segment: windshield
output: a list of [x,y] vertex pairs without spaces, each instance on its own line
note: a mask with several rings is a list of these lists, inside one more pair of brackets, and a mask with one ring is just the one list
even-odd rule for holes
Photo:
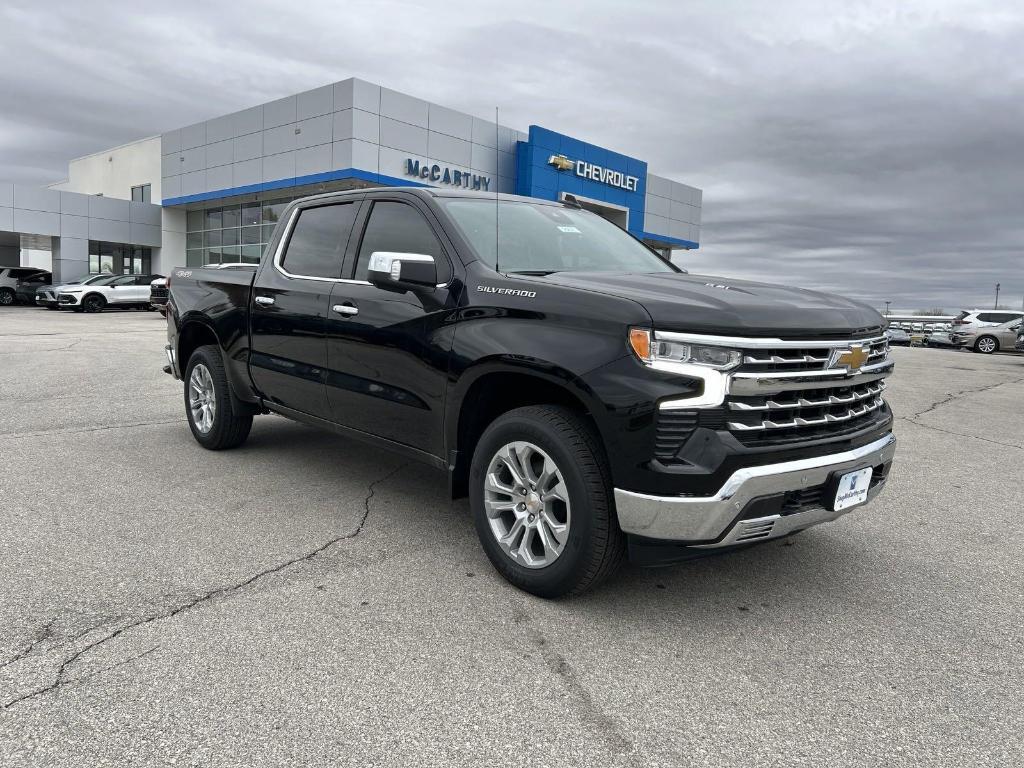
[[82,284],[89,285],[107,285],[122,275],[105,274],[100,275],[88,279]]
[[[501,272],[545,273],[567,271],[646,273],[679,271],[611,222],[592,212],[524,201],[499,201],[481,199],[439,198],[440,202],[449,213],[480,259],[493,268],[497,265]],[[496,236],[496,214],[498,227]]]

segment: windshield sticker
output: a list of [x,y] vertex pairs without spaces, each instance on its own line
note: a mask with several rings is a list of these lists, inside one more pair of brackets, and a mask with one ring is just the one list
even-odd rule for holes
[[581,231],[577,227],[573,226],[563,226],[561,225],[557,227],[561,232],[566,233],[574,233],[581,234]]

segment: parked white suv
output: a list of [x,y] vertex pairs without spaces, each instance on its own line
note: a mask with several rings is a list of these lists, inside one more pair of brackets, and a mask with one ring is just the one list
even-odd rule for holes
[[59,306],[69,308],[75,311],[98,312],[110,306],[149,308],[150,290],[150,283],[161,275],[116,275],[107,279],[80,285],[63,287],[58,296]]
[[1024,318],[1024,312],[1018,311],[973,309],[973,310],[960,312],[953,322],[952,327],[952,334],[954,335],[978,330],[982,328],[993,327]]

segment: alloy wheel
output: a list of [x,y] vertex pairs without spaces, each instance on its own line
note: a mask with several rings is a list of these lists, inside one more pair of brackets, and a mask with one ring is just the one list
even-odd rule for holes
[[490,460],[484,483],[484,504],[490,528],[501,549],[516,563],[531,569],[543,568],[553,563],[563,551],[568,540],[571,520],[571,507],[568,490],[561,471],[550,456],[533,443],[516,440],[501,447]]
[[5,306],[14,304],[14,294],[9,291],[3,290],[5,291],[0,291],[0,304]]
[[208,368],[204,364],[200,363],[193,368],[189,382],[189,405],[193,422],[196,428],[203,434],[209,433],[213,426],[216,413],[215,388]]
[[989,354],[995,351],[996,347],[996,343],[995,340],[989,337],[984,337],[978,341],[978,348],[982,353]]

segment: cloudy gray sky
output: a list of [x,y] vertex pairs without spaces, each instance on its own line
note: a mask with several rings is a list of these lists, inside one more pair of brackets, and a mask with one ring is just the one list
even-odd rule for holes
[[703,245],[683,260],[693,270],[823,288],[899,307],[990,305],[997,280],[1006,303],[1020,307],[1024,290],[1024,4],[1006,2],[751,0],[588,2],[274,2],[26,2],[5,0],[0,18],[0,179],[43,183],[65,177],[67,159],[354,75],[485,117],[499,104],[503,123],[524,129],[533,122],[648,160],[651,170],[704,189]]

